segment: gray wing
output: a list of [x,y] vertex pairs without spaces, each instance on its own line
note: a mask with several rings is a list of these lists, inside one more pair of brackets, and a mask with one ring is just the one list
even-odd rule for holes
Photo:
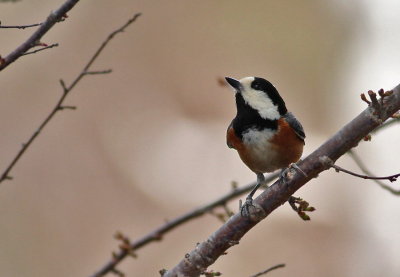
[[296,119],[292,113],[288,112],[284,117],[285,119],[288,123],[294,130],[297,136],[304,142],[306,136],[305,135],[304,130],[300,122]]

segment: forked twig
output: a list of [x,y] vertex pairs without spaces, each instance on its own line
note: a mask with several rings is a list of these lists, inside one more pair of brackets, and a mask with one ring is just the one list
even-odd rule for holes
[[[348,151],[348,153],[353,160],[358,166],[364,174],[372,176],[373,174],[367,169],[365,165],[357,154],[352,150]],[[400,190],[393,189],[393,188],[385,184],[381,181],[376,179],[371,179],[382,188],[386,190],[395,195],[400,195]]]
[[[89,69],[93,63],[113,37],[117,34],[122,32],[142,14],[137,13],[126,23],[121,27],[111,33],[110,34],[96,51],[89,61],[78,75],[72,82],[68,87],[63,80],[60,80],[60,84],[63,90],[62,96],[60,98],[53,109],[40,125],[37,130],[33,133],[26,143],[23,144],[21,149],[16,155],[1,175],[0,179],[0,183],[6,180],[13,179],[9,174],[13,168],[32,143],[37,137],[49,122],[53,118],[56,113],[65,109],[75,109],[75,106],[64,106],[63,104],[66,98],[69,93],[78,83],[84,76],[91,75]],[[102,72],[98,71],[97,74],[104,74],[112,71],[104,71]]]
[[393,182],[397,180],[397,179],[400,175],[400,173],[388,176],[381,177],[377,177],[359,174],[353,172],[349,170],[343,168],[334,164],[333,164],[330,166],[336,170],[336,172],[343,172],[353,176],[365,179],[378,180],[388,180],[391,182]]
[[66,13],[72,9],[76,5],[79,0],[66,0],[60,7],[54,11],[50,13],[50,14],[44,22],[40,23],[40,27],[24,42],[13,51],[5,57],[0,59],[0,71],[25,54],[29,50],[33,47],[37,45],[37,44],[41,39],[56,23],[61,21],[62,19],[66,17]]

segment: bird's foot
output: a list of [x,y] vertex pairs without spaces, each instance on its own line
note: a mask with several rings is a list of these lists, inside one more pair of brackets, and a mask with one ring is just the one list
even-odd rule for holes
[[245,202],[242,206],[242,201],[240,200],[239,204],[239,208],[241,216],[255,222],[257,222],[261,220],[267,216],[266,212],[265,211],[261,206],[256,203],[254,203],[252,197],[248,195]]
[[293,174],[292,170],[296,170],[302,174],[303,176],[307,177],[307,175],[297,164],[293,163],[291,163],[287,168],[283,169],[282,170],[279,175],[279,181],[284,184],[287,184],[288,179],[291,179],[293,175]]
[[251,196],[248,196],[246,199],[245,203],[242,206],[242,200],[239,201],[239,209],[242,216],[243,217],[250,217],[250,208],[255,208],[254,203],[253,205],[253,200]]
[[259,221],[260,220],[266,216],[265,212],[261,206],[257,204],[253,203],[253,197],[258,188],[266,183],[263,173],[257,173],[257,183],[256,185],[249,194],[246,198],[244,205],[242,205],[242,201],[240,199],[239,206],[239,210],[242,217],[250,218],[253,220]]

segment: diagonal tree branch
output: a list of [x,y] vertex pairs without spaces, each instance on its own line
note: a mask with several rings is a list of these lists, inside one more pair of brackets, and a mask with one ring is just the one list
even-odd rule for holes
[[[72,82],[68,87],[63,80],[60,80],[61,88],[62,86],[63,91],[62,95],[52,110],[40,125],[37,130],[33,133],[26,143],[24,143],[22,147],[1,175],[0,178],[0,183],[6,180],[13,179],[9,174],[16,164],[20,159],[32,143],[55,115],[58,112],[67,109],[75,109],[75,106],[67,106],[63,105],[66,98],[70,92],[78,83],[82,78],[89,75],[94,75],[89,70],[89,69],[93,63],[107,45],[114,37],[117,34],[122,32],[142,14],[137,13],[130,19],[121,27],[114,31],[105,39],[86,65],[85,65],[83,69]],[[106,71],[94,71],[98,74],[104,74],[112,72],[108,70]]]
[[[307,177],[297,172],[292,172],[286,183],[277,181],[254,200],[254,205],[250,217],[242,217],[239,213],[233,216],[222,226],[205,241],[199,244],[189,253],[174,267],[162,275],[165,277],[188,276],[199,276],[203,272],[231,247],[239,243],[240,239],[252,228],[290,198],[292,194],[312,179],[317,177],[319,173],[330,168],[330,165],[352,148],[356,146],[362,139],[381,124],[390,116],[400,109],[400,84],[393,91],[392,95],[388,96],[381,100],[378,106],[375,104],[370,106],[340,130],[317,149],[298,164],[302,171],[306,173]],[[370,97],[375,95],[369,93]]]
[[[176,228],[192,219],[199,217],[218,207],[223,206],[228,202],[233,199],[240,196],[249,191],[255,186],[254,182],[239,188],[235,188],[225,195],[205,205],[195,209],[194,210],[173,219],[161,226],[155,229],[144,236],[130,243],[128,247],[121,248],[119,252],[114,254],[111,260],[107,263],[90,277],[101,277],[114,270],[119,263],[135,251],[152,242],[160,241],[166,233]],[[266,185],[278,177],[278,173],[274,173],[266,176]]]
[[79,0],[67,0],[56,10],[50,13],[50,14],[44,22],[40,24],[40,27],[23,43],[8,55],[1,60],[0,65],[0,71],[7,67],[9,65],[20,57],[30,49],[35,46],[46,33],[58,22],[65,16],[67,12],[71,10]]

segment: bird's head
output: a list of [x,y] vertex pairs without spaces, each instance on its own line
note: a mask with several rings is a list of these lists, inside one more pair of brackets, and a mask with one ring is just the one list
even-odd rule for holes
[[257,111],[261,118],[269,120],[276,120],[287,113],[287,111],[284,100],[282,99],[277,90],[269,81],[259,77],[248,77],[238,80],[228,77],[224,77],[228,83],[236,92],[236,100],[238,112],[242,109],[250,108]]

